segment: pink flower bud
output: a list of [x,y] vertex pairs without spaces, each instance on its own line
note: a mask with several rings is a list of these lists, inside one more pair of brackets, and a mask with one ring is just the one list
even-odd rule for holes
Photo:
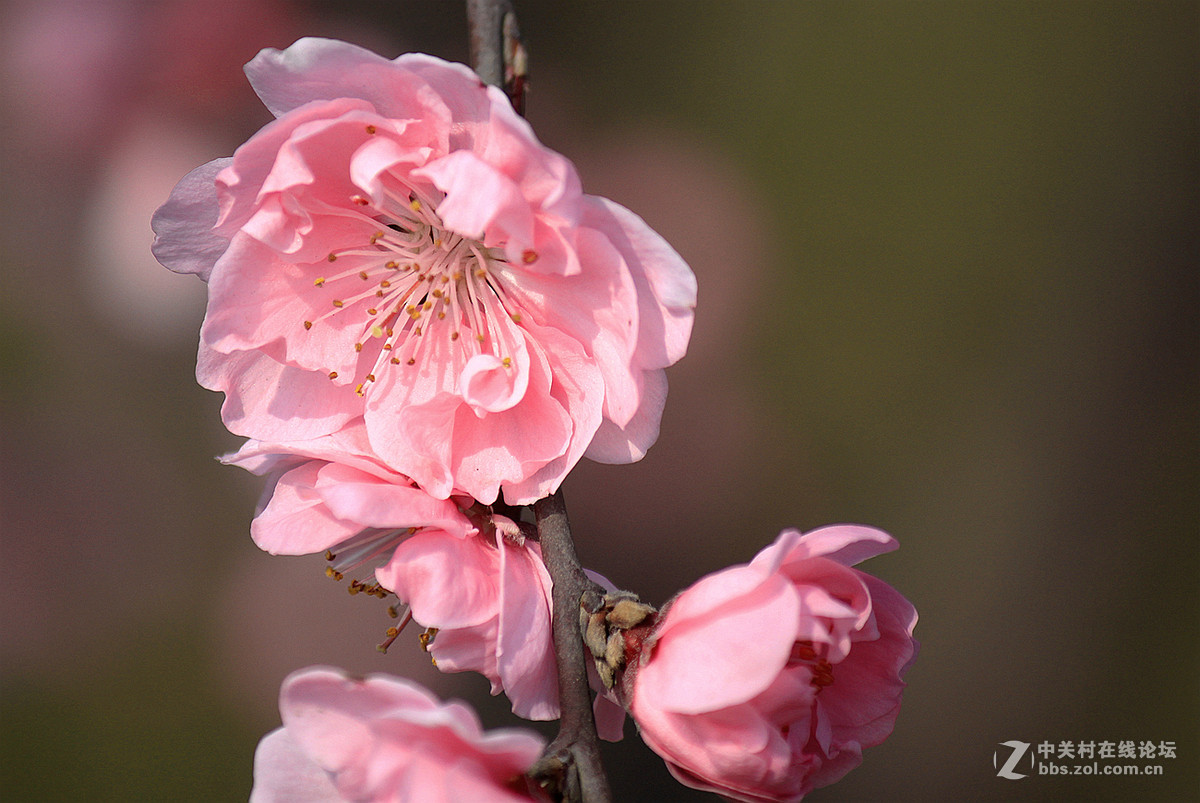
[[440,703],[432,694],[414,682],[379,674],[356,680],[335,669],[314,667],[295,672],[284,681],[279,704],[284,726],[265,736],[255,754],[252,803],[282,803],[286,801],[427,801],[431,803],[459,803],[463,801],[517,801],[543,800],[523,775],[540,756],[545,743],[537,733],[512,728],[484,733],[474,712],[461,702]]
[[900,706],[903,675],[916,656],[917,643],[911,636],[917,617],[912,605],[887,584],[848,566],[897,546],[895,540],[881,530],[840,524],[803,534],[788,529],[750,562],[706,576],[669,603],[624,677],[624,692],[645,743],[665,759],[672,774],[684,784],[741,801],[795,801],[814,788],[835,782],[861,761],[862,748],[881,743],[892,730]]

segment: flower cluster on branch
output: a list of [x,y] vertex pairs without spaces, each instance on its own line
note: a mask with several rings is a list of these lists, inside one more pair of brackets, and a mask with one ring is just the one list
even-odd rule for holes
[[[639,460],[656,439],[666,396],[665,370],[687,350],[696,299],[695,277],[677,253],[635,214],[608,200],[583,193],[573,164],[540,143],[505,95],[465,67],[416,53],[389,60],[345,42],[305,38],[283,51],[266,49],[245,67],[251,84],[275,118],[234,152],[186,175],[154,217],[155,254],[170,270],[198,275],[209,287],[196,370],[200,385],[225,394],[221,417],[230,430],[249,439],[224,461],[265,477],[268,485],[250,530],[257,545],[276,555],[324,554],[328,573],[356,592],[386,598],[395,621],[383,650],[412,622],[440,670],[480,672],[524,719],[563,719],[564,733],[548,746],[531,733],[483,733],[473,714],[458,703],[442,704],[411,682],[380,676],[355,681],[327,668],[302,671],[286,680],[280,701],[284,727],[263,740],[256,758],[254,799],[441,800],[603,799],[607,795],[594,751],[595,733],[618,739],[626,708],[646,741],[683,783],[743,801],[791,800],[841,777],[892,730],[905,671],[915,654],[915,611],[896,591],[849,565],[896,546],[891,537],[871,528],[838,526],[802,535],[789,529],[751,562],[704,578],[658,611],[578,566],[566,529],[541,543],[528,506],[545,503],[581,457],[620,464]],[[589,681],[596,711],[580,715]]]

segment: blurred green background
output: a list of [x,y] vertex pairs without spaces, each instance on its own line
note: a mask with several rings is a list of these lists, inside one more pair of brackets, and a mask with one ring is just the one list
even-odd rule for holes
[[[1200,511],[1197,438],[1200,7],[1196,2],[516,2],[533,63],[528,115],[542,139],[577,162],[586,189],[629,205],[677,247],[699,275],[700,303],[691,354],[669,373],[673,388],[658,446],[636,467],[581,465],[564,486],[583,562],[658,604],[706,572],[748,559],[783,528],[854,520],[888,529],[902,548],[867,565],[917,604],[922,645],[895,734],[847,778],[811,800],[1193,800],[1200,785]],[[517,724],[479,677],[438,675],[408,639],[381,657],[373,648],[389,623],[381,610],[324,579],[320,560],[269,558],[246,536],[260,482],[211,458],[237,445],[218,423],[219,400],[191,377],[204,291],[149,259],[149,215],[188,168],[229,152],[268,119],[239,72],[256,50],[310,34],[346,38],[391,57],[410,49],[465,61],[465,20],[460,2],[366,2],[51,0],[0,5],[0,210],[0,531],[8,570],[0,589],[0,793],[4,800],[241,800],[249,793],[254,744],[279,722],[274,695],[287,672],[314,663],[411,675],[445,695],[471,699],[489,726]],[[1002,741],[1175,741],[1161,777],[996,778],[993,755]],[[677,786],[632,730],[608,755],[619,800],[715,800]]]

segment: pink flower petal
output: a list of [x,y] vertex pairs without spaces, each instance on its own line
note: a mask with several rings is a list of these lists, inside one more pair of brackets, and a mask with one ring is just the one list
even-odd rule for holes
[[151,226],[156,235],[152,249],[155,257],[165,266],[179,273],[194,273],[206,282],[216,261],[229,246],[229,239],[211,231],[217,221],[218,210],[215,181],[217,176],[233,159],[221,158],[210,162],[192,171],[177,184],[167,202],[154,213]]
[[500,591],[500,556],[480,539],[460,539],[435,530],[417,533],[397,547],[391,560],[377,571],[379,581],[410,605],[415,620],[424,626],[449,629],[467,627],[484,623],[498,614]]
[[499,674],[517,715],[532,720],[556,719],[559,715],[557,672],[551,629],[551,580],[539,556],[532,551],[536,546],[522,547],[511,546],[498,537],[502,572],[499,627],[496,650]]
[[482,240],[488,232],[496,239],[502,241],[514,240],[525,247],[533,246],[533,213],[519,186],[508,177],[469,151],[459,150],[431,162],[413,172],[416,177],[428,179],[446,195],[437,210],[447,228],[466,237]]
[[[708,712],[742,703],[765,690],[787,663],[796,635],[783,624],[796,621],[800,610],[797,597],[790,584],[775,575],[764,577],[748,570],[732,569],[710,576],[682,595],[667,613],[672,626],[654,643],[652,660],[639,671],[637,693],[651,697],[661,710],[685,714]],[[687,597],[694,590],[705,599],[693,609]],[[752,587],[746,582],[749,576],[758,581]],[[721,600],[726,584],[730,593]],[[702,608],[708,615],[696,615]]]
[[784,560],[793,561],[822,556],[847,566],[854,565],[868,558],[898,549],[898,543],[892,536],[878,529],[859,525],[842,524],[826,526],[804,534],[802,541],[788,552]]
[[284,473],[275,485],[269,502],[251,524],[251,535],[259,547],[273,554],[303,555],[323,552],[361,531],[362,526],[356,522],[340,519],[331,512],[315,489],[322,463],[308,462]]
[[498,615],[483,624],[465,628],[441,629],[428,649],[436,662],[438,669],[444,672],[459,672],[470,671],[477,672],[487,678],[491,685],[491,693],[496,696],[505,690],[499,674],[496,651],[498,628]]
[[621,428],[610,420],[602,420],[584,456],[601,463],[612,464],[623,464],[635,462],[643,458],[659,434],[661,414],[665,405],[667,390],[667,380],[664,371],[645,371],[642,376],[642,392],[638,411],[628,423]]
[[426,492],[416,487],[384,481],[347,466],[333,464],[322,468],[316,484],[320,497],[331,513],[338,518],[355,522],[361,529],[371,527],[388,529],[434,527],[458,538],[465,538],[470,524],[452,501],[435,499]]
[[250,803],[339,803],[343,800],[326,771],[302,751],[283,728],[279,728],[263,738],[255,752],[254,761],[254,786],[250,795]]
[[253,351],[221,354],[201,343],[197,367],[197,378],[202,387],[226,393],[226,398],[221,410],[224,423],[233,433],[264,440],[308,439],[330,434],[357,416],[356,405],[347,397],[325,393],[329,380],[325,377],[284,365],[264,353]]
[[585,222],[603,232],[622,255],[638,289],[639,309],[639,362],[643,368],[661,368],[675,363],[685,355],[693,320],[692,311],[697,301],[697,286],[695,276],[675,250],[639,217],[627,209],[607,199],[593,196],[585,207]]
[[[390,117],[419,116],[434,116],[447,126],[450,119],[449,111],[436,93],[429,92],[413,71],[404,66],[411,62],[422,63],[410,55],[392,62],[358,46],[334,40],[304,37],[285,50],[264,49],[244,68],[251,84],[268,109],[278,118],[312,101],[349,97],[362,98],[368,102],[382,115]],[[477,77],[464,73],[459,80],[482,87]]]
[[249,440],[236,452],[222,457],[222,462],[240,467],[255,474],[264,474],[287,462],[298,463],[306,459],[313,459],[328,462],[336,462],[382,479],[397,481],[401,476],[382,465],[371,453],[363,421],[360,417],[328,435],[284,443],[275,441]]

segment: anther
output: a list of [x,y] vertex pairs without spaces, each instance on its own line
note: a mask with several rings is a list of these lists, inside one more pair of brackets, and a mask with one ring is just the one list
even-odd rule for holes
[[372,308],[368,308],[367,313],[373,316],[378,314],[378,309],[373,307]]
[[352,202],[360,206],[366,206],[370,203],[368,199],[360,195],[355,195],[351,197]]
[[407,365],[411,365],[410,366],[415,364],[415,358],[411,358],[407,361]]
[[343,307],[343,301],[338,299],[334,299],[332,302],[332,306],[339,308]]
[[374,374],[368,374],[365,378],[367,382],[372,382],[376,381],[376,378]]
[[417,636],[422,650],[428,652],[430,644],[434,641],[439,629],[437,628],[429,627],[422,633]]
[[451,341],[455,341],[458,340],[460,335],[459,332],[453,332],[450,337]]
[[364,396],[364,386],[361,382],[356,386],[355,391],[356,395],[360,396],[360,397]]
[[375,125],[371,124],[367,124],[365,127],[366,133],[373,135],[375,134],[377,130]]
[[329,379],[333,380],[337,378],[339,374],[335,371],[331,371],[328,376]]
[[409,206],[410,205],[411,210],[419,212],[422,208],[419,200],[415,198],[411,198]]
[[328,262],[335,262],[337,258],[337,256],[335,253],[331,252],[327,257]]
[[387,288],[391,286],[391,282],[390,281],[385,279],[380,282],[380,287],[383,288]]
[[363,344],[361,343],[356,343],[354,347],[356,352],[361,352],[363,348]]
[[386,633],[388,637],[382,642],[375,647],[380,652],[386,654],[388,649],[396,639],[398,636],[400,631],[396,628],[392,627],[387,629]]
[[393,356],[390,360],[391,364],[398,365],[401,363],[400,359]]
[[514,313],[509,316],[513,322],[519,324],[521,321],[521,317],[519,313]]
[[511,358],[506,357],[501,360],[503,367],[510,368],[512,364]]
[[361,279],[365,281],[369,279],[369,278],[368,274],[364,271],[360,271],[358,275],[359,275],[360,279]]
[[537,261],[538,255],[535,250],[530,249],[524,251],[522,255],[522,261],[526,264],[532,264]]
[[310,330],[313,324],[311,321],[310,321],[305,320],[303,325],[304,325],[305,330]]
[[319,277],[314,281],[314,285],[318,287],[322,286],[326,281],[325,277]]

